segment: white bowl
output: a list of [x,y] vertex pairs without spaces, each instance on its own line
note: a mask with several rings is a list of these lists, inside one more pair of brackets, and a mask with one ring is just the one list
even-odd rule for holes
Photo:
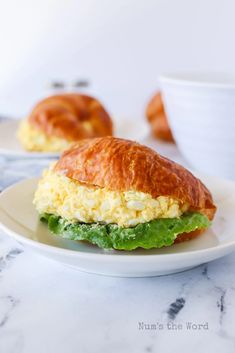
[[180,74],[168,74],[160,76],[160,83],[163,94],[163,98],[172,131],[180,151],[193,168],[208,174],[221,176],[235,180],[235,75],[218,73],[197,74],[193,73],[182,73]]

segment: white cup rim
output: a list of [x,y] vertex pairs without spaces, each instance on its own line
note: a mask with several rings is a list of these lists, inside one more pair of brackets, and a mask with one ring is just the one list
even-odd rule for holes
[[161,74],[159,78],[160,84],[163,83],[174,84],[188,86],[202,87],[206,88],[225,89],[230,89],[235,90],[235,73],[222,72],[198,71],[178,71],[180,72],[165,73]]

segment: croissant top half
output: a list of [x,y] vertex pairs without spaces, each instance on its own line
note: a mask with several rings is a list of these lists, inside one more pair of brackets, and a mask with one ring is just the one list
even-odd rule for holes
[[112,135],[112,120],[100,102],[94,98],[86,95],[72,93],[68,94],[54,95],[44,99],[35,106],[29,117],[29,123],[41,130],[49,136],[55,136],[73,141],[74,141],[84,138],[105,136],[108,135]]
[[190,210],[195,210],[208,216],[209,219],[212,219],[216,210],[211,194],[201,181],[184,168],[176,163],[163,157],[151,149],[132,141],[111,137],[105,137],[101,138],[88,139],[75,143],[69,150],[65,151],[55,166],[54,170],[62,173],[70,178],[86,184],[100,187],[104,187],[110,190],[121,191],[135,190],[150,194],[154,198],[161,196],[169,196],[190,205]]

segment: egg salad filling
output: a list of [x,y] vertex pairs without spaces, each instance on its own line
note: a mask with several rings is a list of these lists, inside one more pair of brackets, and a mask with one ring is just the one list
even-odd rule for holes
[[108,190],[104,188],[87,186],[58,173],[54,172],[52,168],[45,171],[42,178],[39,183],[38,188],[35,194],[34,201],[36,208],[40,214],[45,213],[57,215],[71,222],[95,223],[116,224],[123,227],[132,227],[141,223],[145,223],[158,218],[173,218],[180,217],[183,213],[187,211],[189,206],[186,204],[182,204],[178,201],[170,197],[160,196],[154,200],[151,195],[142,192],[132,191],[120,192]]
[[191,232],[198,229],[204,229],[210,226],[210,222],[206,216],[196,212],[189,212],[189,205],[180,203],[180,202],[170,197],[163,196],[153,199],[151,195],[141,192],[133,191],[119,192],[97,187],[93,187],[80,183],[53,171],[53,166],[48,170],[44,171],[43,177],[40,181],[33,201],[40,215],[41,221],[46,222],[50,231],[55,234],[67,239],[74,240],[85,240],[104,249],[133,250],[140,247],[146,249],[155,248],[159,248],[172,245],[179,234]]
[[25,149],[30,151],[49,152],[59,152],[64,150],[68,148],[71,144],[71,142],[65,139],[59,138],[55,136],[48,136],[43,132],[36,128],[26,120],[23,120],[20,124],[19,129],[17,135],[21,143]]

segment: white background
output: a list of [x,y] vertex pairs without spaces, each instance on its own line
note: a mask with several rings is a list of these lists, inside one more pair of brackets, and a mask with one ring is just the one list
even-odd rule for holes
[[88,91],[101,98],[113,115],[137,118],[142,116],[147,101],[158,85],[157,80],[159,73],[167,71],[196,69],[205,70],[234,71],[235,57],[235,0],[84,0],[42,0],[38,1],[28,0],[15,1],[11,0],[6,1],[0,0],[0,113],[14,117],[20,117],[28,112],[37,99],[47,93],[46,86],[53,78],[71,81],[77,78],[88,78],[93,82]]

